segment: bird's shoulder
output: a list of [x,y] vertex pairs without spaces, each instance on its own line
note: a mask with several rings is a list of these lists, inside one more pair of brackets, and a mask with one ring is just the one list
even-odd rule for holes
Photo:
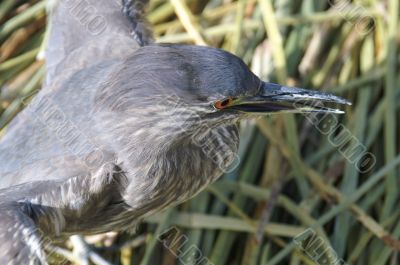
[[97,156],[105,160],[112,159],[113,155],[102,143],[99,139],[100,132],[96,130],[96,114],[93,110],[95,96],[99,87],[108,80],[110,73],[114,71],[116,61],[108,61],[74,72],[65,80],[56,80],[45,89],[34,95],[26,107],[11,123],[6,130],[5,134],[0,140],[0,188],[27,182],[48,179],[62,179],[79,174],[87,173],[87,164]]

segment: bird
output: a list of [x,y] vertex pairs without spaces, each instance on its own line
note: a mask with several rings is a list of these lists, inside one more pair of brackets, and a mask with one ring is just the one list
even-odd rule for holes
[[273,113],[342,113],[337,109],[326,107],[327,104],[351,104],[346,99],[324,92],[293,87],[263,81],[253,73],[241,59],[226,51],[212,47],[155,42],[145,15],[147,0],[59,0],[50,13],[50,31],[46,56],[46,76],[41,90],[22,100],[27,106],[8,126],[0,142],[0,264],[47,264],[46,249],[49,242],[77,234],[92,234],[133,229],[142,218],[190,199],[222,175],[235,158],[239,142],[238,121]]

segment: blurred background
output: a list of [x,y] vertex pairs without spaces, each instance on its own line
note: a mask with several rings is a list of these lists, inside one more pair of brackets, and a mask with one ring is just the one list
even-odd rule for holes
[[[335,93],[352,101],[354,105],[345,107],[346,115],[275,115],[241,124],[240,164],[230,169],[221,179],[191,200],[145,220],[131,233],[112,233],[84,237],[85,244],[75,239],[59,242],[50,257],[52,264],[147,264],[184,265],[319,264],[361,264],[365,265],[400,264],[400,184],[399,126],[400,88],[400,35],[399,0],[237,0],[151,0],[147,17],[153,26],[157,42],[189,43],[223,48],[241,57],[262,79],[289,85],[317,89]],[[22,99],[40,87],[44,76],[44,54],[46,39],[46,1],[1,0],[0,6],[0,138],[9,122],[23,108]],[[79,255],[83,251],[90,256]]]

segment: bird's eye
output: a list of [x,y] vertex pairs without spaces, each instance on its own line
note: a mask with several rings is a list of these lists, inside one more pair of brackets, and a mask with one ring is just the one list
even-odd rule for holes
[[231,97],[229,97],[223,100],[219,100],[214,103],[214,107],[217,109],[223,109],[231,105],[231,104],[233,100],[233,98]]

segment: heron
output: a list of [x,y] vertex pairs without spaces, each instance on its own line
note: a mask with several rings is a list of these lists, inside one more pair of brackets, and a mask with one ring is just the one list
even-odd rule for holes
[[47,264],[45,246],[48,239],[55,240],[77,234],[92,234],[131,229],[144,217],[191,198],[223,174],[235,158],[239,140],[237,123],[242,120],[272,113],[341,113],[337,109],[326,107],[326,104],[350,104],[347,100],[327,93],[265,82],[251,72],[242,60],[229,52],[211,47],[162,43],[155,43],[144,13],[147,0],[89,0],[85,1],[61,0],[55,6],[50,16],[50,32],[46,54],[46,76],[42,89],[26,102],[27,106],[8,126],[0,142],[0,264]]

